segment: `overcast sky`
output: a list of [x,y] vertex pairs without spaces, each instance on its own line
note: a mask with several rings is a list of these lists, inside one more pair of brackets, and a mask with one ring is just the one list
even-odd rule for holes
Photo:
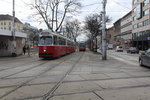
[[[132,0],[108,0],[107,3],[106,11],[107,15],[112,18],[112,22],[108,25],[106,26],[111,26],[114,22],[126,14],[131,10],[132,6]],[[23,23],[27,22],[34,26],[38,28],[47,28],[45,24],[40,24],[31,16],[33,13],[33,12],[27,4],[32,1],[30,0],[15,0],[15,4],[16,4],[15,8],[16,12],[16,17],[20,19]],[[76,18],[83,22],[85,18],[85,16],[92,14],[101,12],[102,10],[102,0],[81,0],[82,7],[81,11],[82,12],[72,18]],[[0,5],[1,3],[0,10],[0,14],[8,14],[12,15],[12,1],[14,0],[0,0]]]

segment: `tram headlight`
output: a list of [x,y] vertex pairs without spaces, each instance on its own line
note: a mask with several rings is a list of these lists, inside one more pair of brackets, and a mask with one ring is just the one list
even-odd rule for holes
[[46,52],[46,50],[43,51]]

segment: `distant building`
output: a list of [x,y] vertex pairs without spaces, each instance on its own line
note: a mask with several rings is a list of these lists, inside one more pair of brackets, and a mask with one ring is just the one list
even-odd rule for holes
[[121,19],[117,20],[114,24],[115,34],[114,35],[115,41],[115,45],[121,45],[121,40],[122,42],[121,35]]
[[107,31],[107,40],[108,44],[115,44],[115,37],[114,39],[115,33],[115,29],[113,25],[112,27],[108,28]]
[[132,42],[132,11],[130,11],[130,12],[126,14],[126,15],[121,18],[121,32],[120,37],[122,41],[121,40],[122,43],[121,44],[125,47],[123,48],[128,48],[133,45],[131,44]]
[[[12,21],[13,17],[9,15],[0,15],[0,29],[5,30],[10,30],[11,32],[12,28]],[[21,32],[23,28],[23,23],[17,18],[15,18],[15,31],[17,32]]]
[[28,23],[25,23],[23,26],[23,27],[22,31],[28,33],[37,32],[38,30],[38,28],[32,26]]
[[150,48],[150,0],[133,0],[132,7],[132,12],[133,20],[132,24],[133,30],[132,28],[133,38],[133,46],[135,46],[141,50],[145,50],[149,48]]
[[32,47],[39,45],[38,44],[39,37],[38,39],[39,33],[38,35],[39,31],[38,28],[32,26],[28,23],[26,23],[23,25],[23,29],[22,32],[27,33],[27,37],[26,44],[31,46]]

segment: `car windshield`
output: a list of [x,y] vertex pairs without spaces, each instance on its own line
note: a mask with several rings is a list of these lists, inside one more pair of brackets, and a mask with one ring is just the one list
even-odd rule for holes
[[39,45],[51,45],[52,43],[52,37],[50,36],[43,36],[41,37],[40,38]]

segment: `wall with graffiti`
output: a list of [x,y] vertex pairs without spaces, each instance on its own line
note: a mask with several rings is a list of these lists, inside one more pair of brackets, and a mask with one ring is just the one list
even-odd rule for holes
[[8,45],[7,41],[4,41],[0,40],[0,50],[8,50]]

